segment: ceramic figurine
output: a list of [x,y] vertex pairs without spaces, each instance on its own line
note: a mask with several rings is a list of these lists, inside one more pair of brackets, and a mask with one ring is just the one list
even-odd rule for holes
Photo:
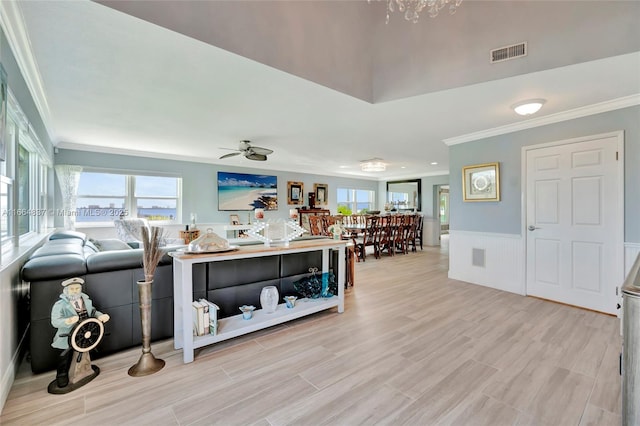
[[286,296],[282,299],[284,299],[286,303],[286,307],[290,309],[294,307],[295,305],[295,301],[297,300],[297,296]]
[[50,383],[48,389],[49,393],[67,393],[74,390],[87,383],[99,374],[99,368],[90,364],[89,351],[97,346],[104,334],[104,323],[110,319],[109,315],[96,310],[89,296],[82,292],[83,279],[75,277],[62,282],[63,292],[52,308],[51,315],[51,323],[57,330],[51,346],[61,351],[56,377],[54,381]]
[[242,311],[242,315],[244,320],[248,320],[252,318],[253,312],[255,310],[255,306],[249,305],[244,305],[238,308]]

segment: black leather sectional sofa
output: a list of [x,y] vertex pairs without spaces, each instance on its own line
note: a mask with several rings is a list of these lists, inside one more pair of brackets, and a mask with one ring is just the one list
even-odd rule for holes
[[[97,309],[110,315],[111,319],[105,325],[106,335],[98,347],[97,357],[136,345],[141,343],[139,303],[137,281],[144,278],[142,267],[142,249],[134,249],[119,240],[90,241],[84,233],[72,231],[60,231],[53,234],[43,246],[36,250],[22,268],[22,279],[30,284],[30,351],[32,371],[36,373],[47,371],[56,367],[59,352],[50,346],[56,330],[51,324],[51,308],[62,292],[61,282],[67,278],[80,277],[86,281],[82,291],[89,295]],[[173,336],[173,291],[172,258],[165,253],[156,270],[153,287],[152,322],[152,341]]]
[[[22,279],[30,284],[30,347],[32,372],[38,373],[54,369],[58,361],[58,351],[50,347],[56,330],[50,323],[51,308],[62,292],[61,282],[67,278],[80,277],[85,280],[84,292],[89,295],[97,309],[110,315],[111,319],[105,325],[105,336],[93,358],[141,344],[139,303],[137,281],[143,278],[142,261],[142,249],[130,249],[122,242],[111,240],[93,242],[83,233],[72,231],[60,231],[51,235],[48,241],[31,256],[22,269]],[[309,267],[322,268],[322,251],[309,252],[199,264],[193,267],[193,299],[206,298],[220,306],[219,318],[240,314],[238,306],[253,304],[258,308],[261,289],[268,285],[276,285],[281,295],[296,295],[293,283],[309,274]],[[152,341],[173,337],[173,275],[172,258],[166,253],[162,258],[154,276],[152,314]],[[330,269],[337,274],[338,252],[334,251],[330,259]]]

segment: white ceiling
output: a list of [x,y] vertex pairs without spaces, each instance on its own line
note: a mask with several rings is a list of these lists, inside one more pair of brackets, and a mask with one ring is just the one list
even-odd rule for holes
[[[6,4],[10,39],[22,33],[29,51],[21,53],[32,65],[29,80],[54,143],[59,147],[189,160],[264,169],[384,179],[440,174],[448,172],[448,147],[442,141],[474,139],[469,134],[487,135],[561,119],[589,106],[637,104],[640,92],[640,1],[465,1],[455,15],[442,14],[433,20],[425,13],[415,25],[395,14],[385,26],[385,4],[362,1],[104,1],[28,1]],[[219,161],[223,147],[234,149],[242,138],[275,151],[266,162],[254,162],[239,156]],[[529,56],[499,64],[488,64],[489,50],[522,41],[528,41]],[[517,116],[508,106],[526,98],[545,98],[548,102],[533,121]],[[358,162],[373,157],[383,158],[389,165],[385,173],[362,173]]]

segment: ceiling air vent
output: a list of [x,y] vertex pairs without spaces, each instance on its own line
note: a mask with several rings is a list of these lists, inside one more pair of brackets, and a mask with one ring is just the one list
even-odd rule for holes
[[518,44],[503,47],[491,50],[490,53],[490,63],[495,63],[517,58],[527,55],[527,42],[523,42]]

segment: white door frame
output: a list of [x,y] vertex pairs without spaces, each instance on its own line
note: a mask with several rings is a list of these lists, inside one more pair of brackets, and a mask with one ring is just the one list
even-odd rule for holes
[[616,208],[616,221],[619,225],[615,231],[615,248],[616,276],[609,278],[615,281],[616,288],[622,285],[624,278],[624,157],[624,130],[605,133],[551,142],[525,146],[521,147],[521,230],[524,258],[523,294],[528,294],[527,283],[527,263],[528,259],[527,250],[527,240],[528,236],[527,227],[527,162],[526,160],[528,151],[543,148],[570,144],[605,138],[616,137],[617,150],[618,154],[617,169],[617,179],[618,201]]

